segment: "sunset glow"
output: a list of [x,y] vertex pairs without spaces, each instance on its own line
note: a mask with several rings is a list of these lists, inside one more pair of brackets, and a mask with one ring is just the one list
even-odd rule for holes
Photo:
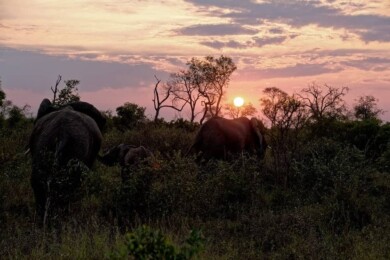
[[[64,79],[80,79],[79,91],[81,98],[92,102],[102,110],[110,109],[114,111],[123,101],[136,103],[147,108],[147,114],[154,114],[152,100],[155,75],[165,83],[169,79],[169,75],[186,68],[186,64],[192,57],[219,56],[223,54],[232,58],[237,67],[231,78],[226,95],[231,97],[238,93],[246,97],[246,101],[257,106],[263,89],[275,86],[289,93],[296,92],[313,82],[335,86],[347,86],[350,90],[345,99],[351,105],[360,95],[373,95],[379,99],[379,107],[386,111],[390,111],[390,6],[387,0],[371,1],[314,0],[304,1],[231,1],[169,0],[165,1],[83,0],[68,1],[44,0],[0,1],[0,78],[7,97],[19,105],[30,104],[34,114],[41,99],[51,95],[50,88],[60,73]],[[165,109],[166,116],[186,116],[189,111],[176,112]],[[390,121],[390,112],[383,116]],[[113,93],[108,98],[104,93]]]
[[236,107],[240,107],[243,106],[244,102],[244,99],[241,97],[235,97],[233,101],[233,102]]

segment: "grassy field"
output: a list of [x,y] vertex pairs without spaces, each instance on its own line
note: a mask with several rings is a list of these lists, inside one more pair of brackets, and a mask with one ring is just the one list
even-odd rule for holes
[[[126,143],[147,146],[156,156],[139,167],[131,168],[126,179],[122,180],[120,166],[108,167],[96,162],[93,168],[83,174],[82,186],[77,194],[77,200],[68,206],[68,215],[59,216],[58,224],[50,228],[41,228],[36,225],[33,193],[30,185],[31,159],[23,154],[32,125],[11,130],[2,129],[0,139],[0,258],[53,259],[114,258],[141,258],[143,250],[149,249],[149,256],[177,259],[186,259],[192,256],[203,259],[347,259],[382,259],[390,257],[390,177],[388,171],[390,153],[387,144],[390,136],[387,125],[377,125],[377,130],[373,131],[371,124],[352,123],[336,125],[326,133],[314,135],[307,131],[294,139],[294,144],[269,140],[272,147],[261,162],[251,157],[243,157],[233,162],[212,161],[198,165],[193,158],[184,156],[196,132],[163,124],[144,126],[123,132],[113,128],[104,133],[103,150],[120,143]],[[269,136],[278,136],[270,131]]]

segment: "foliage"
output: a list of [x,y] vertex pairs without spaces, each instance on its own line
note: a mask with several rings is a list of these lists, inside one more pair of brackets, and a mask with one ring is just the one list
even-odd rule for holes
[[380,119],[377,117],[385,112],[384,111],[378,108],[377,105],[378,100],[373,96],[370,95],[366,96],[360,96],[353,108],[354,112],[354,116],[358,119],[363,120]]
[[289,170],[293,159],[298,155],[297,151],[302,143],[302,129],[306,124],[308,116],[308,113],[303,104],[295,95],[290,96],[285,92],[275,87],[267,88],[263,91],[264,97],[260,99],[262,106],[262,111],[271,124],[271,130],[268,132],[269,142],[272,148],[271,152],[273,156],[272,157],[273,168],[279,177],[280,181],[286,183],[287,181]]
[[81,82],[78,80],[64,80],[65,86],[65,87],[60,90],[58,96],[52,103],[58,106],[63,106],[69,103],[80,101],[80,97],[78,93],[77,94],[78,89],[76,86]]
[[201,124],[208,112],[213,116],[217,116],[221,114],[222,104],[221,102],[230,81],[230,76],[237,68],[231,58],[222,55],[221,57],[217,58],[210,56],[205,57],[204,60],[193,58],[188,62],[189,70],[191,73],[191,82],[196,85],[197,90],[204,99],[203,103],[204,105],[204,111]]
[[308,146],[302,161],[295,164],[295,173],[294,178],[300,190],[304,192],[301,199],[308,200],[312,203],[326,203],[325,216],[323,220],[329,227],[331,231],[337,233],[348,232],[352,229],[361,229],[371,223],[373,216],[380,213],[380,209],[366,203],[370,196],[361,197],[362,193],[366,192],[369,182],[369,176],[373,174],[373,169],[368,166],[363,153],[355,148],[346,147],[339,143],[328,139],[321,139]]
[[225,112],[226,115],[231,118],[246,117],[251,117],[255,115],[257,111],[255,107],[250,103],[247,103],[240,107],[236,107],[235,105],[231,104],[227,104],[224,106]]
[[145,112],[146,108],[138,106],[137,104],[126,102],[125,104],[116,108],[117,116],[113,117],[113,122],[116,127],[121,130],[134,128],[135,126],[141,122],[146,119]]
[[4,101],[6,97],[5,92],[1,89],[2,85],[1,78],[0,81],[0,106],[2,106]]
[[320,85],[313,83],[306,88],[302,89],[300,97],[304,103],[304,104],[309,110],[311,118],[315,122],[320,123],[325,120],[334,119],[341,119],[345,117],[346,108],[343,98],[349,89],[347,87],[343,87],[337,88],[326,84]]
[[[102,151],[120,143],[146,146],[155,155],[139,164],[122,169],[118,166],[108,167],[98,162],[88,171],[76,162],[70,163],[70,174],[58,180],[67,183],[74,173],[81,172],[82,184],[75,194],[77,200],[63,206],[65,213],[56,225],[46,229],[36,226],[35,202],[30,183],[31,160],[24,152],[33,124],[30,120],[22,127],[11,128],[5,124],[0,132],[0,255],[6,258],[61,259],[142,258],[163,257],[177,259],[199,258],[206,259],[386,259],[390,253],[390,145],[390,125],[375,119],[365,120],[348,120],[336,117],[323,119],[323,132],[315,131],[319,125],[314,119],[307,125],[304,116],[308,108],[297,95],[289,95],[278,89],[272,89],[264,95],[274,124],[267,132],[266,138],[271,147],[262,161],[244,154],[232,162],[213,160],[198,163],[193,156],[185,156],[199,125],[182,119],[165,122],[162,118],[154,122],[145,121],[129,129],[109,128],[104,134]],[[194,229],[203,232],[192,232],[188,237],[188,231]]]
[[123,259],[131,256],[137,259],[177,259],[179,260],[190,259],[199,253],[203,246],[203,239],[201,233],[198,231],[192,230],[182,246],[178,247],[171,242],[158,230],[154,230],[147,226],[141,226],[134,231],[125,235],[125,243],[112,254],[111,258],[116,259]]
[[198,129],[199,125],[199,123],[188,121],[181,118],[178,119],[170,121],[168,125],[170,127],[176,128],[177,129],[181,129],[187,132],[192,132]]
[[[13,104],[11,100],[6,100],[6,96],[5,92],[1,89],[1,80],[0,83],[0,128],[5,127],[9,129],[12,129],[20,127],[25,127],[28,123],[29,120],[26,115],[29,111],[30,107],[29,105],[25,105],[25,106],[21,108]],[[5,131],[7,130],[6,128]]]
[[64,88],[60,89],[58,87],[62,80],[62,76],[58,75],[55,86],[50,88],[53,93],[53,98],[51,102],[54,106],[63,106],[69,103],[80,101],[80,97],[78,93],[78,89],[76,86],[81,82],[78,80],[64,80],[65,86]]
[[170,81],[168,83],[169,88],[170,86],[171,91],[174,96],[173,101],[176,102],[183,102],[184,106],[188,104],[190,111],[190,122],[194,122],[195,119],[200,112],[196,111],[198,106],[201,101],[201,94],[199,91],[197,81],[198,83],[196,72],[197,71],[189,69],[187,70],[182,70],[176,73],[172,73],[170,77]]

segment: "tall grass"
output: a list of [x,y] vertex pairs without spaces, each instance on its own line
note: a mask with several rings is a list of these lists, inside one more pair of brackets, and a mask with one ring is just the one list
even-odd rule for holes
[[[131,255],[135,255],[133,248],[135,244],[150,243],[156,247],[171,250],[179,255],[191,230],[201,230],[204,249],[196,252],[197,257],[207,259],[301,258],[321,258],[332,259],[347,258],[370,259],[387,258],[390,254],[390,178],[386,170],[367,160],[364,151],[328,138],[314,140],[299,150],[300,154],[292,158],[288,185],[281,183],[272,166],[275,162],[269,163],[272,152],[261,162],[251,157],[242,157],[233,162],[213,161],[197,164],[193,158],[184,156],[195,133],[164,126],[153,126],[122,133],[112,129],[105,134],[103,149],[122,143],[143,145],[154,151],[155,156],[136,167],[132,167],[123,172],[119,166],[107,167],[97,162],[91,170],[85,175],[76,200],[68,206],[68,214],[60,217],[58,224],[50,228],[41,228],[36,225],[33,194],[30,185],[31,161],[23,153],[29,130],[18,130],[10,135],[1,135],[0,140],[3,161],[0,166],[0,255],[4,258],[26,258],[30,259],[55,258],[97,259]],[[150,226],[149,230],[139,230],[144,225]]]

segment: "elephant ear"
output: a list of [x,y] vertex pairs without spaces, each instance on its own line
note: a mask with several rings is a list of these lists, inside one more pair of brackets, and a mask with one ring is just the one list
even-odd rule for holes
[[41,118],[46,115],[56,110],[53,106],[50,100],[46,98],[44,99],[43,99],[39,107],[36,119],[35,119],[34,123]]
[[67,104],[66,106],[71,106],[74,110],[82,113],[87,115],[93,119],[97,124],[100,130],[102,130],[104,127],[106,123],[106,119],[98,109],[89,103],[80,101],[76,102],[75,102]]
[[261,121],[260,121],[253,117],[252,119],[251,117],[251,123],[252,127],[256,134],[258,138],[260,147],[260,150],[263,150],[264,148],[264,141],[263,143],[264,138],[260,130],[260,129],[264,128],[264,126]]

